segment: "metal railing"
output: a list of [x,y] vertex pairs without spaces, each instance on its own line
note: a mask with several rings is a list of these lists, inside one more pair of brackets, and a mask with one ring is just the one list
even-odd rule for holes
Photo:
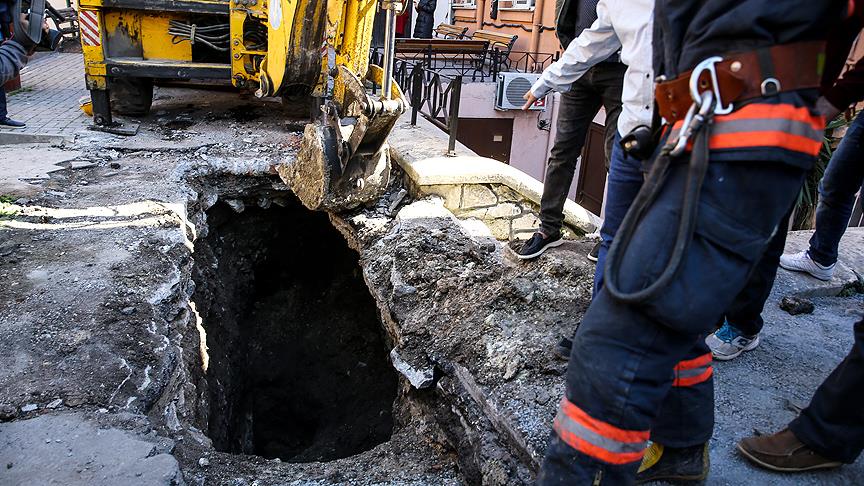
[[559,59],[558,53],[543,53],[521,52],[513,51],[502,64],[508,71],[512,71],[526,73],[541,73],[551,64]]
[[[422,63],[430,69],[449,76],[461,75],[466,81],[477,82],[494,82],[500,73],[505,72],[540,73],[559,58],[558,53],[540,53],[513,51],[508,54],[497,49],[490,49],[483,51],[448,52],[444,53],[437,52],[431,47],[420,52],[401,52],[397,50],[397,58],[414,63]],[[372,53],[373,63],[380,64],[381,53],[376,49]]]
[[[448,155],[455,155],[455,149],[458,126],[461,92],[463,80],[462,75],[449,76],[430,69],[421,62],[414,62],[404,59],[397,59],[395,63],[393,77],[409,101],[411,109],[411,126],[416,125],[418,114],[422,114],[427,120],[448,134]],[[376,65],[380,58],[373,52],[369,61]],[[381,88],[376,83],[373,87],[373,93]]]

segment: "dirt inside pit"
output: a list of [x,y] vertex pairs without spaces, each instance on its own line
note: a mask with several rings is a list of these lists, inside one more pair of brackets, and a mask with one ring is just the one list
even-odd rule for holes
[[324,213],[310,212],[293,200],[283,208],[275,205],[266,210],[253,205],[238,214],[222,201],[208,211],[208,235],[195,243],[194,300],[206,338],[206,392],[202,393],[208,433],[217,451],[254,455],[291,462],[326,461],[356,455],[390,439],[398,384],[397,374],[388,361],[388,341],[379,319],[379,312],[363,279],[356,252],[350,249]]

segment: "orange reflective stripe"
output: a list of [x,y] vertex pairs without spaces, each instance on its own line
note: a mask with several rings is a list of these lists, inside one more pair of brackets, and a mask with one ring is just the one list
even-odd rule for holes
[[562,401],[557,415],[553,423],[553,427],[558,437],[573,449],[599,460],[612,464],[623,464],[640,461],[644,454],[650,433],[646,430],[642,431],[625,430],[602,421],[591,417],[584,411],[564,397]]
[[686,387],[693,386],[706,381],[713,376],[713,367],[709,367],[699,374],[694,376],[682,377],[676,377],[673,382],[673,386],[678,387]]
[[643,431],[625,430],[591,417],[581,409],[565,398],[561,401],[561,410],[566,416],[575,421],[584,427],[604,437],[620,442],[635,443],[647,441],[650,435],[648,430]]
[[682,361],[675,366],[674,371],[673,387],[686,387],[705,382],[713,376],[713,368],[711,365],[713,358],[710,352],[695,358]]
[[[743,106],[731,114],[713,117],[714,126],[709,142],[709,149],[780,148],[813,156],[817,155],[822,147],[822,133],[825,127],[825,119],[820,115],[813,115],[808,108],[785,104],[754,103]],[[676,140],[684,121],[679,120],[671,127],[669,140]],[[688,150],[692,149],[692,140],[688,145]]]
[[780,131],[760,131],[756,132],[744,132],[712,135],[709,141],[709,149],[730,149],[764,147],[777,147],[816,156],[821,149],[822,143],[805,136],[795,135]]
[[641,461],[644,454],[644,449],[640,452],[622,452],[618,453],[609,451],[600,447],[594,445],[584,440],[577,435],[568,431],[562,427],[562,425],[557,418],[553,423],[553,428],[559,437],[572,448],[587,455],[611,464],[618,465]]
[[728,121],[761,118],[783,119],[804,122],[810,124],[812,128],[818,131],[824,130],[825,126],[825,122],[824,117],[817,115],[812,115],[807,107],[798,107],[788,104],[768,104],[753,103],[744,106],[730,114],[715,117],[715,122],[728,122]]
[[676,365],[675,370],[692,369],[703,367],[712,363],[713,358],[711,353],[707,353],[700,356],[689,360],[685,360],[680,362]]

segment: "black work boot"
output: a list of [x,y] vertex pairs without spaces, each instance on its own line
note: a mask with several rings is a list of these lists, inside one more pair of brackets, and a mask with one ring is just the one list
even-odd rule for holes
[[654,481],[666,481],[678,483],[699,484],[707,478],[710,467],[710,461],[707,443],[691,447],[681,448],[664,447],[662,444],[652,443],[647,450],[637,475],[636,483],[641,484]]

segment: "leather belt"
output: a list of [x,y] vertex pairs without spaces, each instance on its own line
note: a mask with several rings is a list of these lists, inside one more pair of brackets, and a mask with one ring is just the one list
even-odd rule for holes
[[[713,86],[710,72],[702,72],[698,81],[699,92],[713,90],[719,94],[718,106],[727,106],[733,103],[783,92],[820,87],[824,65],[825,41],[809,41],[775,46],[747,52],[724,55],[722,61],[716,63],[715,68],[718,87]],[[671,124],[684,118],[693,101],[690,90],[691,70],[670,81],[661,82],[656,85],[655,94],[659,114]]]

